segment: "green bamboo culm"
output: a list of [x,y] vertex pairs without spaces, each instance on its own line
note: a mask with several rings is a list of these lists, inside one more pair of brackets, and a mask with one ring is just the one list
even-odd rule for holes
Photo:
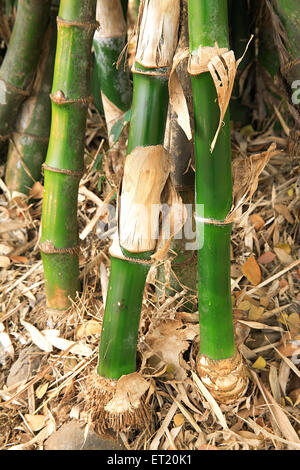
[[125,54],[119,63],[120,56],[126,45],[127,39],[127,31],[125,10],[127,13],[126,2],[118,0],[98,0],[96,17],[102,27],[94,33],[93,43],[95,56],[95,63],[101,90],[101,94],[105,115],[108,133],[109,137],[112,126],[120,119],[124,113],[130,109],[132,97],[132,91],[129,72],[124,63]]
[[[232,183],[229,114],[227,109],[213,152],[211,147],[218,125],[220,114],[215,86],[209,71],[191,75],[194,107],[195,177],[196,208],[195,213],[198,241],[198,299],[200,338],[200,345],[198,361],[213,383],[215,374],[219,378],[223,366],[233,370],[243,367],[237,357],[235,346],[230,285],[230,250],[231,224],[224,222],[232,206]],[[199,47],[209,53],[216,43],[220,49],[229,47],[227,0],[188,0],[189,35],[191,59],[198,56]],[[231,395],[222,389],[222,384],[218,383],[215,392],[219,400]],[[234,379],[233,395],[235,396],[235,388],[236,384]]]
[[46,156],[47,152],[49,138],[51,117],[51,102],[49,96],[52,86],[54,62],[56,46],[56,23],[57,9],[53,9],[50,22],[46,32],[42,48],[43,53],[39,62],[31,96],[23,103],[19,112],[16,124],[9,146],[5,178],[6,184],[12,195],[17,194],[28,195],[31,188],[35,182],[41,180],[41,168]]
[[[189,208],[187,221],[180,234],[180,238],[174,238],[170,244],[170,248],[176,255],[173,260],[171,266],[171,271],[164,262],[157,268],[157,286],[156,291],[160,299],[165,295],[174,295],[187,287],[187,292],[180,307],[183,310],[189,312],[197,310],[197,302],[191,302],[190,295],[194,296],[197,290],[197,253],[195,249],[195,230],[193,216],[195,193],[194,187],[195,183],[194,172],[192,168],[194,160],[193,141],[188,139],[185,133],[178,123],[176,112],[171,104],[169,106],[164,145],[172,156],[174,164],[174,172],[173,177],[175,186],[181,197],[184,203]],[[191,85],[191,80],[187,70],[187,59],[176,66],[177,74],[183,88],[190,114],[191,116],[193,109]],[[181,13],[180,35],[177,48],[179,51],[189,47],[188,29],[187,0],[182,0]]]
[[278,44],[277,45],[281,64],[281,72],[289,84],[291,85],[294,81],[299,80],[300,74],[300,65],[299,61],[300,53],[300,3],[296,0],[269,0],[274,9],[274,12],[279,16],[287,35],[288,44],[284,44],[291,57],[282,57],[282,53]]
[[78,186],[84,167],[84,151],[87,111],[90,100],[89,92],[90,88],[91,51],[93,34],[97,24],[95,19],[96,9],[96,0],[88,0],[83,3],[76,0],[61,0],[57,21],[58,31],[53,83],[51,96],[52,106],[52,117],[49,143],[46,161],[44,165],[44,195],[42,217],[42,229],[40,245],[44,269],[47,306],[53,309],[64,310],[70,306],[70,298],[74,298],[80,288],[79,281],[78,238],[77,213]]
[[[151,0],[144,3],[141,26],[133,71],[133,88],[132,109],[127,149],[127,157],[123,182],[125,187],[126,166],[131,156],[137,151],[137,163],[144,150],[163,145],[168,106],[168,74],[177,42],[177,36],[179,16],[179,2],[171,0],[166,1],[164,13],[156,1]],[[136,223],[146,230],[141,220],[131,220],[129,214],[130,208],[124,208],[121,197],[119,227],[120,256],[116,256],[114,250],[111,250],[111,272],[109,282],[99,351],[98,372],[100,376],[112,379],[119,379],[122,375],[134,372],[137,368],[136,359],[137,341],[144,288],[147,275],[151,264],[149,260],[155,249],[142,243],[137,246],[125,243],[124,226],[135,227]],[[142,180],[134,168],[131,172],[131,186],[143,184]],[[163,36],[165,40],[165,45],[159,56],[159,45]],[[158,23],[158,27],[153,29],[153,15],[158,15],[154,18]],[[167,23],[169,27],[169,38],[166,31]],[[142,170],[150,174],[151,168]],[[145,186],[141,192],[149,193]],[[153,59],[159,57],[157,66]],[[130,218],[122,224],[122,219]]]
[[6,54],[0,68],[0,140],[5,140],[10,136],[19,109],[22,103],[31,93],[31,88],[41,51],[41,47],[45,30],[49,19],[50,5],[50,0],[19,0],[18,2],[16,18],[8,46]]

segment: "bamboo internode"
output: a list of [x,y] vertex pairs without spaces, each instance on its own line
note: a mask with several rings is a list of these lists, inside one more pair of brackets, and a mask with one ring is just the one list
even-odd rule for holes
[[52,91],[52,116],[50,137],[46,161],[44,166],[45,190],[43,204],[41,246],[52,246],[51,254],[48,250],[42,250],[47,300],[47,306],[53,309],[64,310],[70,305],[70,297],[74,298],[80,288],[79,281],[77,210],[78,189],[80,177],[83,171],[83,161],[87,110],[89,103],[91,48],[94,30],[97,26],[95,20],[96,0],[85,1],[84,7],[76,1],[70,0],[61,0],[59,11],[57,44]]

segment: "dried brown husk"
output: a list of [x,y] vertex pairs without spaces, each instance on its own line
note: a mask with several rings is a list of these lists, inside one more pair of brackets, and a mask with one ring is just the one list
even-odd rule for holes
[[86,410],[90,416],[92,425],[98,434],[103,434],[112,429],[117,435],[121,432],[126,432],[136,430],[145,430],[151,434],[153,424],[153,412],[150,405],[147,401],[147,392],[150,386],[149,382],[144,379],[140,373],[136,372],[123,376],[118,380],[109,379],[99,376],[96,372],[92,372],[86,382],[85,405]]
[[210,73],[216,89],[218,102],[220,110],[220,117],[218,126],[214,137],[211,144],[210,151],[213,152],[230,100],[236,75],[237,69],[245,54],[252,39],[252,35],[240,60],[236,60],[235,56],[233,51],[226,48],[219,48],[217,43],[212,47],[200,45],[198,50],[190,56],[188,49],[180,51],[178,56],[175,58],[169,80],[170,101],[178,116],[178,122],[184,131],[189,141],[192,136],[188,108],[186,104],[184,94],[176,73],[176,68],[180,62],[188,57],[190,58],[188,66],[188,70],[191,75],[199,75],[206,72]]
[[[175,189],[171,174],[173,170],[172,157],[160,144],[156,146],[136,147],[126,159],[120,197],[118,215],[119,241],[122,248],[132,253],[141,253],[149,251],[156,251],[152,259],[159,259],[166,254],[170,241],[184,224],[186,213],[181,198]],[[162,207],[164,208],[164,216],[161,223],[160,215]]]
[[178,40],[178,32],[180,12],[180,0],[164,0],[164,2],[159,2],[156,0],[142,0],[140,6],[140,22],[138,30],[138,41],[135,60],[145,67],[153,68],[168,67],[172,65],[173,56]]
[[122,37],[126,35],[127,29],[120,0],[102,0],[97,2],[96,18],[100,24],[99,28],[95,32],[95,36],[99,38],[111,38]]
[[248,379],[243,361],[240,353],[236,350],[236,354],[232,357],[220,360],[213,360],[204,355],[198,355],[197,360],[197,370],[198,374],[205,386],[217,402],[220,403],[230,404],[243,397],[247,391],[248,385]]
[[239,209],[245,204],[249,202],[257,189],[259,176],[269,162],[272,157],[281,153],[281,150],[276,149],[276,144],[272,142],[267,151],[257,154],[253,154],[247,157],[240,156],[234,159],[232,164],[233,180],[233,206],[226,218],[226,223],[237,221],[239,217]]
[[145,338],[145,342],[153,353],[169,366],[172,370],[176,380],[185,380],[187,377],[188,366],[183,356],[190,346],[191,342],[196,338],[199,332],[198,324],[192,324],[184,323],[180,314],[175,314],[174,318],[160,318],[154,319]]

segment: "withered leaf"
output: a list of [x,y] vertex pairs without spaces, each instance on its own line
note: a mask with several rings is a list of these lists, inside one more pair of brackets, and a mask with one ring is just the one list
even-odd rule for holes
[[265,368],[267,364],[265,360],[262,356],[259,356],[253,364],[252,367],[256,369],[261,370]]
[[261,271],[257,262],[253,256],[251,256],[242,266],[242,271],[244,275],[251,283],[252,284],[256,286],[257,285],[261,282]]
[[275,204],[274,209],[275,207],[276,212],[284,216],[283,217],[291,224],[295,223],[294,222],[294,219],[289,210],[285,205],[281,204]]
[[252,224],[253,224],[256,231],[258,231],[264,226],[265,222],[263,218],[260,215],[256,214],[251,214],[249,218],[250,218],[251,225]]
[[272,262],[275,258],[276,256],[273,252],[269,251],[264,253],[260,256],[259,257],[257,261],[261,264],[268,264]]

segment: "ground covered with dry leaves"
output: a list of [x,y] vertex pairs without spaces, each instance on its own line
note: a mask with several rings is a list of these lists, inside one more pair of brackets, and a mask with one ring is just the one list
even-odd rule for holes
[[[231,262],[232,295],[237,345],[244,358],[250,380],[246,396],[232,405],[218,405],[194,374],[194,352],[199,340],[197,313],[184,312],[183,305],[188,299],[196,305],[196,293],[184,287],[174,296],[157,297],[155,267],[149,273],[144,296],[138,348],[144,377],[151,382],[147,399],[156,412],[151,431],[120,433],[119,440],[126,449],[235,450],[263,450],[300,449],[300,305],[299,160],[288,152],[288,130],[285,126],[274,132],[274,120],[262,132],[255,132],[248,127],[232,133],[233,156],[246,156],[266,151],[274,141],[278,150],[260,175],[258,188],[246,208],[247,212],[233,228]],[[105,146],[105,125],[92,107],[89,114],[86,144],[86,171],[80,185],[78,217],[81,246],[80,259],[82,291],[69,310],[58,318],[46,310],[42,264],[38,246],[43,188],[39,183],[34,186],[35,200],[12,199],[3,181],[4,162],[0,168],[0,296],[1,300],[0,323],[0,449],[43,449],[50,436],[67,423],[77,421],[87,433],[91,425],[85,404],[85,382],[96,366],[110,264],[108,250],[110,239],[102,235],[105,228],[113,231],[103,202],[113,202],[115,183],[113,176],[109,177],[109,168],[104,165],[105,173],[92,168]]]

